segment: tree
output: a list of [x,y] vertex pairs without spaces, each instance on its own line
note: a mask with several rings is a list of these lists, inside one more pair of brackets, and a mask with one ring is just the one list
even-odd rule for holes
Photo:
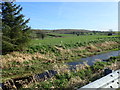
[[45,34],[45,33],[41,31],[37,31],[36,33],[38,38],[44,39],[46,35]]
[[3,31],[2,40],[3,38],[2,43],[2,48],[3,54],[16,50],[23,50],[26,45],[27,45],[30,40],[30,27],[27,26],[27,22],[28,23],[30,19],[25,20],[24,17],[24,15],[20,13],[22,11],[22,7],[19,5],[17,5],[13,2],[2,2],[2,33]]

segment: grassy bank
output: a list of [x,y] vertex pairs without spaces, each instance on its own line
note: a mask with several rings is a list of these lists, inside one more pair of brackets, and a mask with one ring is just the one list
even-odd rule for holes
[[120,56],[116,57],[112,57],[106,61],[109,61],[107,62],[97,62],[92,66],[84,65],[82,69],[80,64],[80,67],[76,66],[79,68],[75,70],[77,71],[71,72],[67,71],[60,73],[53,78],[46,81],[42,82],[35,83],[30,85],[29,88],[36,88],[43,89],[58,88],[68,88],[72,89],[79,88],[82,86],[94,81],[97,79],[103,77],[101,76],[105,76],[104,75],[103,69],[108,67],[109,68],[115,70],[120,68],[119,66],[120,62]]
[[[54,66],[58,65],[59,63],[60,67],[65,63],[63,62],[68,62],[73,61],[79,59],[83,57],[86,57],[97,54],[110,51],[113,50],[117,50],[118,48],[119,42],[119,38],[115,38],[118,36],[113,37],[105,36],[85,36],[81,37],[79,36],[75,36],[75,37],[57,38],[58,39],[52,38],[50,42],[50,39],[40,40],[35,40],[31,42],[31,46],[28,47],[27,50],[18,52],[15,52],[2,56],[2,67],[3,73],[2,77],[3,81],[10,80],[8,79],[22,77],[30,75],[33,75],[37,73],[41,73],[46,70],[54,69]],[[61,41],[62,38],[62,43]]]
[[[119,38],[116,37],[118,36],[113,37],[109,36],[101,36],[97,35],[99,36],[77,36],[73,37],[59,38],[57,40],[57,38],[41,40],[36,40],[31,43],[31,46],[29,46],[27,51],[25,52],[30,53],[32,53],[39,52],[39,53],[47,55],[48,57],[57,61],[65,61],[65,62],[73,60],[73,61],[78,58],[85,57],[92,55],[99,54],[105,52],[107,52],[113,50],[117,50],[119,43]],[[34,42],[34,46],[33,44]]]

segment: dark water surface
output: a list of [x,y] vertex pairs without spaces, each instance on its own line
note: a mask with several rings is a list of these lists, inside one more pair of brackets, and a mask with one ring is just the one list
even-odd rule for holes
[[80,61],[79,63],[79,61],[66,63],[69,65],[75,66],[79,64],[83,64],[83,62],[88,62],[86,63],[91,66],[92,65],[93,65],[95,61],[100,60],[101,61],[107,59],[108,59],[113,56],[117,56],[120,55],[120,50],[116,51],[113,51],[101,54],[92,56],[85,58],[81,58],[80,60],[84,61],[82,62]]

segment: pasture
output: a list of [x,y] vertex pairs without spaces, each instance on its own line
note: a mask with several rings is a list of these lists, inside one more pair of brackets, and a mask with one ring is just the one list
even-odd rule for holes
[[[79,36],[73,35],[69,35],[69,37],[65,37],[55,38],[46,38],[42,40],[43,39],[36,39],[31,41],[31,45],[38,45],[36,44],[42,45],[40,44],[45,45],[50,45],[63,44],[67,44],[65,43],[70,44],[71,44],[79,42],[83,43],[81,42],[87,42],[91,40],[97,40],[99,38],[104,38],[109,37],[111,36],[101,35],[85,35],[87,36],[83,35]],[[62,36],[67,36],[67,34],[62,34]]]

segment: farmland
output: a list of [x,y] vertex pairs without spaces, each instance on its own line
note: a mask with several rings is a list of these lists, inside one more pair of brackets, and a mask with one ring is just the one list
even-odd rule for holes
[[[101,35],[95,35],[95,36],[91,36],[89,35],[89,36],[84,36],[83,34],[82,36],[68,35],[68,34],[62,34],[62,35],[60,34],[59,35],[61,35],[61,36],[66,36],[62,38],[53,38],[51,39],[51,38],[46,38],[44,40],[39,40],[38,38],[37,40],[34,40],[31,42],[33,46],[34,44],[55,45],[57,44],[59,45],[59,44],[65,44],[65,43],[68,43],[68,44],[73,44],[78,42],[81,42],[82,43],[82,42],[87,42],[91,40],[95,40],[99,38],[104,38],[109,36],[101,36]],[[58,35],[58,34],[57,34]],[[69,36],[69,37],[68,36]]]
[[[71,73],[72,76],[67,75],[69,74],[64,74],[69,71],[67,70],[68,71],[65,70],[61,71],[62,68],[66,68],[69,66],[64,65],[64,63],[74,61],[80,60],[80,58],[94,55],[111,51],[116,50],[118,50],[119,40],[119,36],[117,35],[110,36],[106,35],[79,35],[79,36],[71,34],[52,33],[51,32],[46,34],[51,34],[56,36],[60,36],[62,37],[58,37],[50,36],[52,37],[47,36],[43,39],[38,38],[32,39],[29,46],[23,51],[11,52],[13,53],[7,54],[2,56],[3,62],[2,68],[3,70],[3,77],[2,79],[4,82],[12,78],[19,78],[36,74],[41,73],[47,70],[54,70],[59,71],[60,74],[54,78],[57,78],[53,82],[55,85],[56,86],[65,88],[67,87],[67,83],[73,83],[65,78],[71,77],[71,79],[79,79],[83,78],[84,79],[83,81],[84,83],[85,78],[83,75],[81,76],[79,73],[87,72],[85,71],[84,70],[75,74],[73,73]],[[38,87],[48,88],[52,87],[51,83],[47,81],[38,84],[35,84],[31,87],[36,87],[36,85],[38,85]],[[88,73],[93,73],[92,69],[90,68],[88,68],[90,72]],[[61,77],[63,81],[57,80]],[[58,83],[64,83],[60,85],[61,86],[55,84],[60,84]],[[79,76],[80,75],[80,77],[76,77]]]

